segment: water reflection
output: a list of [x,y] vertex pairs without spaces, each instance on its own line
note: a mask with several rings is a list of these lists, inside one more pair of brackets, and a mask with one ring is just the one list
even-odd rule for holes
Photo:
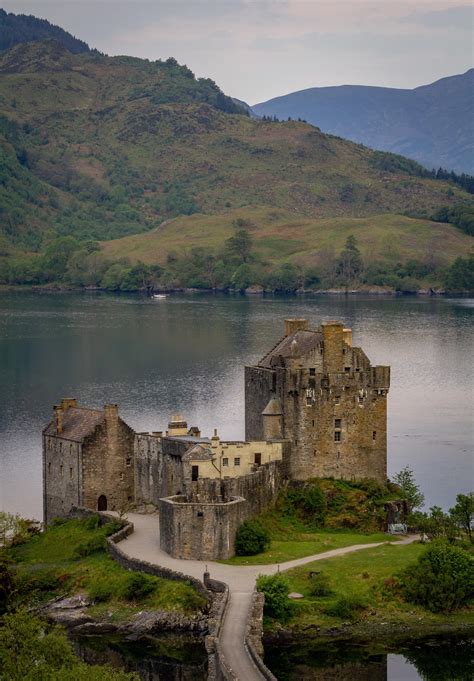
[[106,637],[82,637],[73,641],[76,651],[82,660],[90,664],[108,664],[115,668],[137,673],[142,681],[207,681],[207,655],[202,641],[192,639],[168,637],[135,643],[127,642],[120,638]]
[[361,681],[471,681],[474,677],[474,641],[456,638],[449,639],[434,639],[383,647],[366,646],[337,642],[324,645],[309,642],[291,646],[265,645],[265,661],[280,681]]
[[163,430],[169,414],[180,408],[192,424],[199,424],[205,433],[218,425],[224,438],[243,438],[243,365],[258,360],[281,335],[285,316],[307,316],[314,324],[329,318],[339,318],[354,329],[355,343],[363,346],[373,363],[392,364],[392,386],[389,401],[389,473],[411,464],[426,493],[428,504],[452,505],[456,492],[468,492],[474,476],[472,457],[473,429],[471,414],[473,391],[473,371],[471,334],[474,309],[470,300],[405,298],[389,299],[342,297],[282,297],[256,298],[198,295],[178,295],[155,301],[136,296],[5,293],[0,294],[0,507],[38,517],[41,513],[41,430],[50,417],[51,407],[62,395],[76,395],[82,403],[94,405],[117,401],[124,418],[137,430]]

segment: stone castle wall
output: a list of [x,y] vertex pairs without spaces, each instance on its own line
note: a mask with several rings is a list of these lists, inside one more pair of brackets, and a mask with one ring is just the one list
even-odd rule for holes
[[234,555],[235,539],[238,528],[246,520],[255,516],[270,507],[275,501],[284,479],[284,462],[276,461],[262,466],[255,472],[239,478],[228,478],[221,480],[205,479],[196,483],[188,496],[181,495],[161,499],[159,503],[160,539],[160,547],[175,558],[207,560],[225,559]]
[[91,436],[84,441],[82,451],[82,460],[84,493],[80,503],[88,508],[98,510],[98,500],[101,495],[105,496],[107,504],[106,510],[121,510],[134,501],[134,476],[133,451],[134,431],[123,421],[119,418],[116,410],[111,410],[106,416],[104,425],[98,427]]
[[81,505],[82,476],[81,453],[82,447],[81,443],[68,441],[55,437],[43,435],[43,503],[44,521],[47,525],[53,518],[67,514],[71,507]]

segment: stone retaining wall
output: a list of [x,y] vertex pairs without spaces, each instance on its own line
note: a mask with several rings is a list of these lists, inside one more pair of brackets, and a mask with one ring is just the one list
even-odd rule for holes
[[247,623],[245,641],[245,645],[248,652],[254,663],[264,678],[268,681],[278,681],[273,674],[265,665],[262,656],[264,651],[262,642],[263,622],[264,594],[254,590],[252,597]]
[[222,651],[219,640],[220,633],[227,609],[229,597],[229,589],[227,584],[218,580],[209,579],[208,573],[204,573],[204,583],[213,587],[213,590],[220,594],[214,601],[211,607],[208,623],[209,629],[209,633],[205,640],[206,650],[208,654],[208,681],[239,681],[228,664]]

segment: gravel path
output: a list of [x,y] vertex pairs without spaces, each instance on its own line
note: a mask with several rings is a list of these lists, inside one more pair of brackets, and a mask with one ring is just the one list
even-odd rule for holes
[[[162,550],[159,545],[159,522],[156,514],[149,515],[129,513],[128,518],[134,525],[134,532],[120,543],[120,548],[129,556],[157,564],[202,580],[206,566],[211,577],[227,583],[229,587],[229,602],[220,637],[221,648],[228,663],[240,681],[261,681],[262,676],[247,653],[244,641],[247,618],[256,578],[261,574],[273,574],[279,570],[287,570],[300,565],[365,549],[379,546],[387,542],[354,545],[332,550],[279,564],[252,566],[225,565],[220,563],[175,559]],[[396,543],[402,545],[415,541],[419,537],[411,536]]]

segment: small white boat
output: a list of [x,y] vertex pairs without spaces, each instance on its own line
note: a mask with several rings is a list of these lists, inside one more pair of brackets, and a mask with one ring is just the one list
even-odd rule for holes
[[167,294],[153,294],[152,298],[153,297],[155,299],[162,299],[167,298]]

